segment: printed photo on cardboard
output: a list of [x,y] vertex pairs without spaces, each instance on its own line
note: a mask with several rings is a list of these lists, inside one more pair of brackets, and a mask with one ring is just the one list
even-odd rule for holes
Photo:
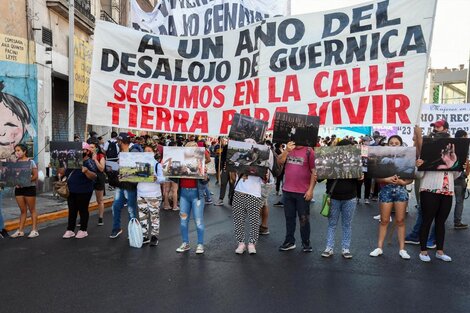
[[268,126],[268,122],[244,115],[238,114],[240,113],[235,113],[229,134],[229,139],[237,141],[243,141],[247,138],[251,138],[261,145],[264,141],[265,133]]
[[348,146],[335,146],[315,147],[315,166],[317,173],[317,179],[356,179],[362,177],[362,170],[361,147],[350,145]]
[[54,168],[77,169],[81,169],[83,162],[82,147],[82,143],[80,142],[54,141],[50,141],[50,146],[51,166]]
[[289,113],[281,112],[276,112],[274,124],[273,137],[273,142],[278,143],[286,143],[292,141],[297,145],[315,147],[317,142],[318,132],[320,122],[320,118],[317,116],[313,116]]
[[401,147],[379,146],[370,146],[368,149],[367,171],[370,178],[387,178],[396,175],[403,179],[413,179],[415,176],[415,167],[416,147]]
[[466,138],[423,138],[423,144],[420,157],[424,162],[418,169],[420,171],[463,171],[464,166],[468,156],[470,139]]
[[150,152],[119,152],[119,182],[132,182],[136,183],[141,182],[155,182],[155,167],[156,161],[154,157],[154,153]]
[[30,162],[0,162],[0,186],[10,187],[21,186],[19,187],[28,186],[31,184],[31,179],[32,171]]
[[230,171],[235,171],[241,174],[245,174],[265,178],[269,167],[269,154],[270,156],[269,146],[245,142],[230,140],[228,145],[227,156],[227,169]]
[[205,149],[202,147],[187,147],[165,146],[163,148],[163,164],[162,162],[164,176],[172,178],[180,178],[201,179],[205,178]]

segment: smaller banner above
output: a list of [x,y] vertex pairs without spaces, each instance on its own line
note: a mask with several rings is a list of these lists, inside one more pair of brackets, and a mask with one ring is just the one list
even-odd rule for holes
[[136,0],[131,0],[131,27],[137,30],[157,34],[179,36],[194,36],[218,33],[246,26],[265,19],[269,17],[280,16],[284,16],[288,14],[288,4],[287,0],[278,0],[274,1],[266,0],[204,0],[188,1],[160,0],[152,12],[146,12],[142,10]]

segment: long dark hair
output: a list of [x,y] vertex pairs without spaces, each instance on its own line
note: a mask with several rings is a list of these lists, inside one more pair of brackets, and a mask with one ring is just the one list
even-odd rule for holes
[[391,139],[395,138],[396,139],[400,142],[400,146],[403,146],[403,142],[402,138],[398,135],[393,135],[389,137],[387,142],[387,146],[390,143]]

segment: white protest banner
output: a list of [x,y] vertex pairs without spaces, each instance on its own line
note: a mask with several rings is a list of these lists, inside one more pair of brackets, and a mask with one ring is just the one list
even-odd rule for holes
[[142,10],[136,0],[131,0],[131,9],[130,13],[131,25],[134,29],[161,35],[186,36],[192,36],[205,35],[222,32],[246,26],[260,21],[270,17],[287,15],[288,11],[288,0],[282,0],[191,0],[187,1],[171,0],[160,0],[157,4],[152,12],[146,12]]
[[320,116],[320,125],[337,126],[407,125],[417,120],[425,76],[435,4],[434,0],[392,0],[367,3],[347,8],[292,17],[277,17],[239,29],[216,34],[189,38],[148,34],[101,21],[96,24],[87,124],[165,132],[227,135],[234,114],[239,113],[267,121],[271,131],[276,111]]
[[[449,132],[453,137],[458,129],[462,129],[469,133],[470,131],[470,104],[423,104],[422,107],[420,121],[420,125],[423,135],[429,135],[433,129],[430,125],[437,120],[444,119],[449,123]],[[378,131],[383,135],[389,137],[392,135],[400,135],[405,143],[408,145],[413,145],[412,137],[413,139],[414,125],[408,125],[406,126],[382,127],[374,127],[374,130]]]

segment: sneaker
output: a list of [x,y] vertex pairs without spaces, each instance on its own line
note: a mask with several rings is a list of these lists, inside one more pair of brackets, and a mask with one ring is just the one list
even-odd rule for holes
[[150,241],[150,246],[157,246],[159,242],[157,237],[155,236],[151,236]]
[[76,235],[75,238],[80,239],[82,239],[88,236],[88,235],[87,231],[83,231],[79,230]]
[[302,251],[306,253],[309,253],[313,251],[312,246],[311,248],[310,242],[306,243],[302,243]]
[[349,249],[343,249],[342,252],[342,256],[346,259],[351,259],[353,257]]
[[451,257],[445,254],[440,254],[436,253],[435,256],[436,258],[446,262],[450,262],[452,261]]
[[427,245],[427,249],[434,249],[436,248],[436,244],[433,242],[428,241]]
[[147,244],[150,243],[150,238],[146,237],[143,237],[143,244]]
[[180,208],[178,206],[172,209],[174,211],[180,211]]
[[10,236],[6,230],[7,229],[2,229],[0,233],[3,239],[4,238],[9,238]]
[[425,254],[427,255],[424,255],[420,253],[419,256],[420,260],[424,262],[429,262],[431,261],[431,257],[430,259],[429,255]]
[[14,238],[24,237],[24,235],[25,235],[23,231],[16,230],[15,233],[14,233],[9,237]]
[[32,230],[27,237],[28,238],[34,238],[39,236],[39,232],[36,230]]
[[211,198],[210,200],[206,200],[205,203],[207,205],[212,205],[213,204],[213,200]]
[[285,242],[279,247],[280,252],[281,251],[286,251],[291,250],[296,248],[296,247],[295,243]]
[[75,237],[75,233],[73,231],[67,230],[62,237],[64,239],[69,239]]
[[376,202],[378,201],[378,197],[377,196],[373,196],[372,198],[371,196],[371,200],[375,202]]
[[224,205],[224,201],[219,199],[218,201],[214,203],[214,205],[219,206],[220,206]]
[[269,229],[270,228],[261,225],[259,229],[259,234],[262,235],[268,235],[270,234]]
[[282,202],[280,201],[276,203],[275,202],[274,206],[279,207],[283,207],[284,206]]
[[408,254],[406,250],[400,250],[399,253],[400,257],[405,260],[409,260],[410,259],[410,255]]
[[376,249],[372,251],[369,255],[372,257],[377,257],[383,254],[383,250],[380,248],[376,248]]
[[455,223],[454,225],[454,229],[467,229],[468,227],[468,225],[467,224],[459,223]]
[[116,238],[123,232],[122,229],[113,229],[111,235],[110,234],[109,238],[114,239]]
[[202,244],[198,244],[195,252],[197,254],[203,254],[204,252],[204,246]]
[[100,217],[98,220],[98,226],[103,226],[104,225],[103,218]]
[[369,199],[365,199],[364,202],[366,204],[370,204],[370,200]]
[[248,246],[248,253],[251,254],[256,254],[256,249],[255,244],[251,243],[249,243]]
[[237,250],[236,248],[235,253],[240,255],[244,253],[246,251],[246,247],[245,243],[241,242],[238,245]]
[[381,216],[380,214],[375,216],[374,215],[373,219],[378,220],[380,220]]
[[407,236],[405,239],[405,243],[408,244],[419,245],[420,243],[419,239],[418,238],[414,238],[410,236]]
[[172,208],[170,207],[163,207],[163,210],[168,211],[172,210]]
[[190,250],[190,245],[188,243],[184,242],[176,249],[176,252],[181,253],[185,252]]
[[322,252],[321,256],[325,258],[329,258],[330,257],[334,254],[332,249],[330,248],[326,248],[324,252]]

